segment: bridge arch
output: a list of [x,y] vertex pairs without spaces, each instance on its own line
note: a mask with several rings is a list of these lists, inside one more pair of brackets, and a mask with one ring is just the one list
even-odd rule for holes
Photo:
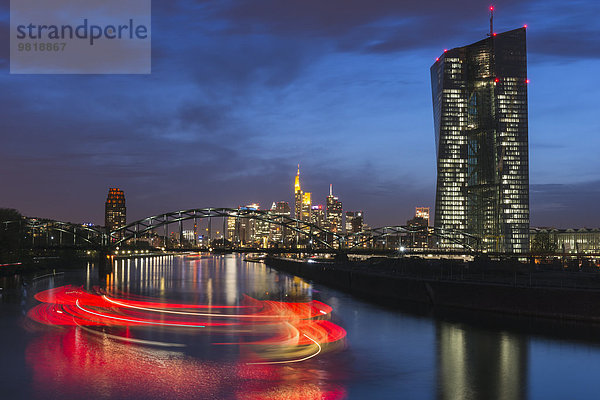
[[238,218],[253,219],[284,227],[298,234],[309,238],[326,249],[335,251],[354,250],[358,249],[365,243],[387,237],[415,234],[425,234],[443,239],[470,252],[476,252],[480,250],[480,239],[474,235],[458,230],[429,227],[416,228],[398,225],[370,229],[362,232],[344,235],[338,234],[308,222],[282,215],[277,215],[267,210],[258,210],[250,208],[200,208],[171,212],[157,215],[138,220],[110,232],[86,225],[36,218],[25,218],[15,221],[6,221],[2,223],[5,230],[10,226],[17,226],[28,229],[34,243],[36,230],[52,231],[65,233],[72,236],[73,240],[72,245],[76,245],[78,240],[99,248],[104,246],[115,247],[156,229],[174,223],[181,224],[185,221],[218,218]]
[[[354,233],[346,236],[345,240],[349,245],[348,250],[355,249],[368,242],[387,237],[395,236],[399,236],[403,234],[425,234],[447,240],[451,243],[459,246],[466,250],[474,252],[479,250],[479,238],[476,236],[463,231],[452,229],[442,229],[435,227],[418,227],[412,228],[405,226],[398,225],[396,226],[387,226],[369,229],[362,232]],[[354,240],[356,238],[359,240]]]
[[[46,231],[46,238],[41,238],[37,240],[49,242],[50,232],[57,232],[60,234],[65,233],[71,236],[73,241],[70,245],[77,245],[77,241],[86,243],[94,247],[102,247],[106,242],[106,236],[105,232],[96,228],[85,225],[46,219],[32,218],[24,218],[20,220],[10,221],[6,221],[2,223],[5,230],[14,227],[21,229],[26,229],[25,233],[31,236],[32,245],[36,245],[36,231]],[[62,234],[59,240],[59,245],[65,245]]]
[[[327,249],[335,250],[333,243],[337,242],[338,248],[343,244],[344,236],[332,232],[309,222],[282,215],[273,214],[270,210],[258,210],[250,208],[198,208],[178,211],[151,216],[128,224],[109,233],[110,245],[114,247],[132,239],[161,227],[165,227],[176,222],[182,231],[182,222],[189,220],[197,220],[217,218],[223,218],[225,223],[225,218],[234,218],[253,219],[284,227],[293,231],[300,235],[306,236]],[[322,238],[332,237],[332,244]]]

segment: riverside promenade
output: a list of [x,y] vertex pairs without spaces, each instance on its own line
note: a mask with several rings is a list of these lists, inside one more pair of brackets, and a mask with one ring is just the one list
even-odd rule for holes
[[486,260],[467,262],[456,260],[404,258],[373,258],[368,260],[338,262],[311,259],[305,260],[275,257],[267,257],[264,262],[270,267],[299,276],[308,280],[342,290],[363,298],[392,305],[402,302],[426,303],[438,307],[448,307],[489,311],[512,314],[562,319],[600,322],[600,273],[593,270],[569,270],[553,265],[536,265],[510,261],[503,262]]

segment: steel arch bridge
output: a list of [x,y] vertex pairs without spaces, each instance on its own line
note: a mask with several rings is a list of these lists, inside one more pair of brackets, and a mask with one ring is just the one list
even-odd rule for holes
[[[22,218],[24,219],[13,221],[6,221],[2,223],[5,230],[16,229],[24,230],[33,247],[44,242],[48,245],[51,241],[55,241],[60,245],[71,245],[75,246],[82,243],[94,247],[102,247],[108,243],[106,233],[99,229],[85,225],[46,219],[32,218]],[[53,234],[57,234],[55,239]]]
[[27,218],[17,221],[3,222],[5,228],[18,225],[28,229],[33,245],[44,240],[42,235],[46,235],[46,242],[50,243],[50,232],[56,232],[59,237],[55,241],[61,245],[72,245],[83,244],[96,248],[113,248],[124,244],[129,241],[139,239],[144,235],[154,232],[162,227],[165,241],[167,237],[168,225],[177,224],[181,238],[183,231],[183,222],[193,220],[196,225],[201,220],[208,220],[210,238],[213,218],[222,218],[225,237],[227,218],[252,219],[264,222],[270,225],[277,225],[296,233],[296,247],[298,247],[298,237],[310,238],[311,250],[322,249],[331,252],[342,252],[367,248],[369,243],[373,244],[391,237],[407,237],[426,234],[443,240],[450,244],[450,248],[471,252],[479,252],[480,239],[472,234],[457,230],[445,230],[433,227],[388,226],[370,229],[361,232],[344,235],[333,232],[311,223],[283,215],[274,214],[269,210],[258,210],[250,208],[197,208],[160,214],[135,221],[110,232],[91,226],[37,218]]
[[183,229],[183,221],[194,220],[195,225],[200,220],[209,220],[209,230],[213,218],[223,218],[223,232],[226,232],[226,218],[247,219],[252,219],[275,225],[281,226],[301,235],[308,237],[315,243],[320,245],[327,249],[334,250],[337,244],[339,249],[344,240],[344,236],[330,231],[311,223],[286,216],[274,214],[267,210],[259,210],[248,208],[235,209],[231,208],[203,208],[178,211],[157,215],[136,221],[109,233],[111,246],[117,246],[129,240],[138,238],[142,235],[163,227],[166,238],[167,226],[174,223],[178,224],[181,236]]
[[369,229],[361,232],[349,234],[345,236],[345,240],[349,244],[348,249],[350,250],[361,247],[369,242],[373,242],[383,239],[396,236],[403,237],[407,237],[414,242],[414,235],[424,235],[438,238],[447,242],[450,248],[460,248],[472,252],[479,251],[480,247],[480,239],[476,236],[460,230],[452,229],[443,229],[435,227],[410,227],[398,225],[396,226],[387,226]]
[[450,244],[452,248],[464,250],[468,252],[474,252],[479,250],[479,238],[474,235],[459,230],[449,229],[441,229],[433,227],[411,228],[404,226],[388,226],[370,229],[362,232],[345,235],[335,233],[311,223],[283,215],[277,215],[267,210],[259,210],[247,208],[236,209],[230,208],[203,208],[185,210],[161,214],[133,222],[110,233],[110,240],[113,246],[116,246],[161,227],[165,229],[163,236],[167,237],[167,226],[174,223],[178,224],[181,236],[183,221],[194,220],[195,224],[199,220],[208,219],[210,224],[212,218],[223,218],[223,232],[226,231],[226,218],[253,219],[284,227],[296,233],[307,237],[325,249],[338,252],[340,251],[357,249],[370,242],[374,242],[381,239],[396,236],[422,234],[439,238]]

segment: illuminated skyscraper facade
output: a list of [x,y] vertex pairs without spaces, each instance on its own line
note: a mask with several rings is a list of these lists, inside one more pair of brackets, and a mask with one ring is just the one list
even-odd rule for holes
[[121,189],[115,188],[110,188],[108,194],[105,204],[105,226],[108,231],[112,231],[126,225],[126,205],[124,193]]
[[301,215],[300,219],[303,221],[310,222],[311,220],[311,211],[312,201],[311,196],[313,195],[309,192],[304,192],[302,196]]
[[362,211],[346,211],[345,214],[345,223],[346,233],[348,234],[361,232],[363,229],[363,222],[364,220]]
[[428,207],[416,207],[415,217],[417,218],[421,218],[427,220],[427,226],[429,226],[430,218],[430,208]]
[[[437,185],[434,224],[437,228],[467,231],[479,238],[482,250],[525,254],[529,249],[529,201],[527,77],[526,32],[524,27],[504,33],[492,34],[488,38],[467,46],[445,51],[433,65],[431,72],[437,162]],[[447,240],[440,243],[444,247],[457,246]]]
[[311,216],[312,196],[311,192],[303,192],[301,188],[300,181],[300,169],[298,164],[297,174],[295,178],[294,193],[295,218],[303,221],[310,222],[311,220]]
[[[281,225],[275,224],[271,224],[270,241],[278,246],[282,246],[290,242],[290,230],[285,228]],[[288,202],[280,201],[281,202],[273,203],[270,212],[276,217],[290,217],[291,213],[291,210]],[[281,223],[285,222],[284,218],[278,218]]]
[[330,190],[326,200],[327,214],[328,229],[335,233],[342,234],[342,203],[337,197],[333,195],[332,190],[332,185],[330,185]]
[[416,207],[415,217],[407,221],[406,226],[411,232],[408,236],[406,245],[411,248],[427,248],[429,239],[429,207]]
[[300,180],[300,169],[298,164],[297,176],[296,174],[294,189],[295,187],[294,196],[294,217],[297,219],[301,219],[302,212],[303,194],[301,189]]
[[[268,247],[268,243],[270,234],[270,223],[258,219],[234,217],[227,217],[227,239],[236,245],[260,247]],[[239,210],[260,210],[260,207],[258,203],[253,203],[242,207],[238,207]]]
[[311,223],[321,228],[326,229],[327,229],[326,222],[326,217],[325,208],[321,205],[316,205],[311,207]]

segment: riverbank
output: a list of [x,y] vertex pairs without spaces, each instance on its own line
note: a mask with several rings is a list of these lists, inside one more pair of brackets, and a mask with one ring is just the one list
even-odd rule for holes
[[402,302],[416,302],[435,306],[488,311],[528,316],[600,322],[600,274],[596,272],[576,272],[554,269],[551,265],[545,269],[516,262],[501,262],[483,261],[467,263],[456,260],[430,260],[405,258],[383,259],[338,263],[319,260],[300,260],[285,258],[267,257],[264,262],[269,266],[352,294],[370,300],[392,305]]
[[84,262],[93,262],[97,261],[97,255],[95,251],[77,250],[53,250],[30,252],[19,259],[11,262],[0,263],[0,276],[9,276],[17,274],[29,274],[39,272],[50,271],[60,269],[66,269],[79,268]]
[[[93,263],[97,265],[106,264],[106,262],[114,259],[156,257],[180,253],[175,253],[140,251],[133,250],[117,252],[112,254],[100,253],[95,250],[75,250],[71,249],[63,250],[56,250],[52,249],[29,254],[18,261],[0,263],[0,276],[22,275],[57,270],[66,270],[79,268],[86,263]],[[104,259],[107,255],[109,258]]]

